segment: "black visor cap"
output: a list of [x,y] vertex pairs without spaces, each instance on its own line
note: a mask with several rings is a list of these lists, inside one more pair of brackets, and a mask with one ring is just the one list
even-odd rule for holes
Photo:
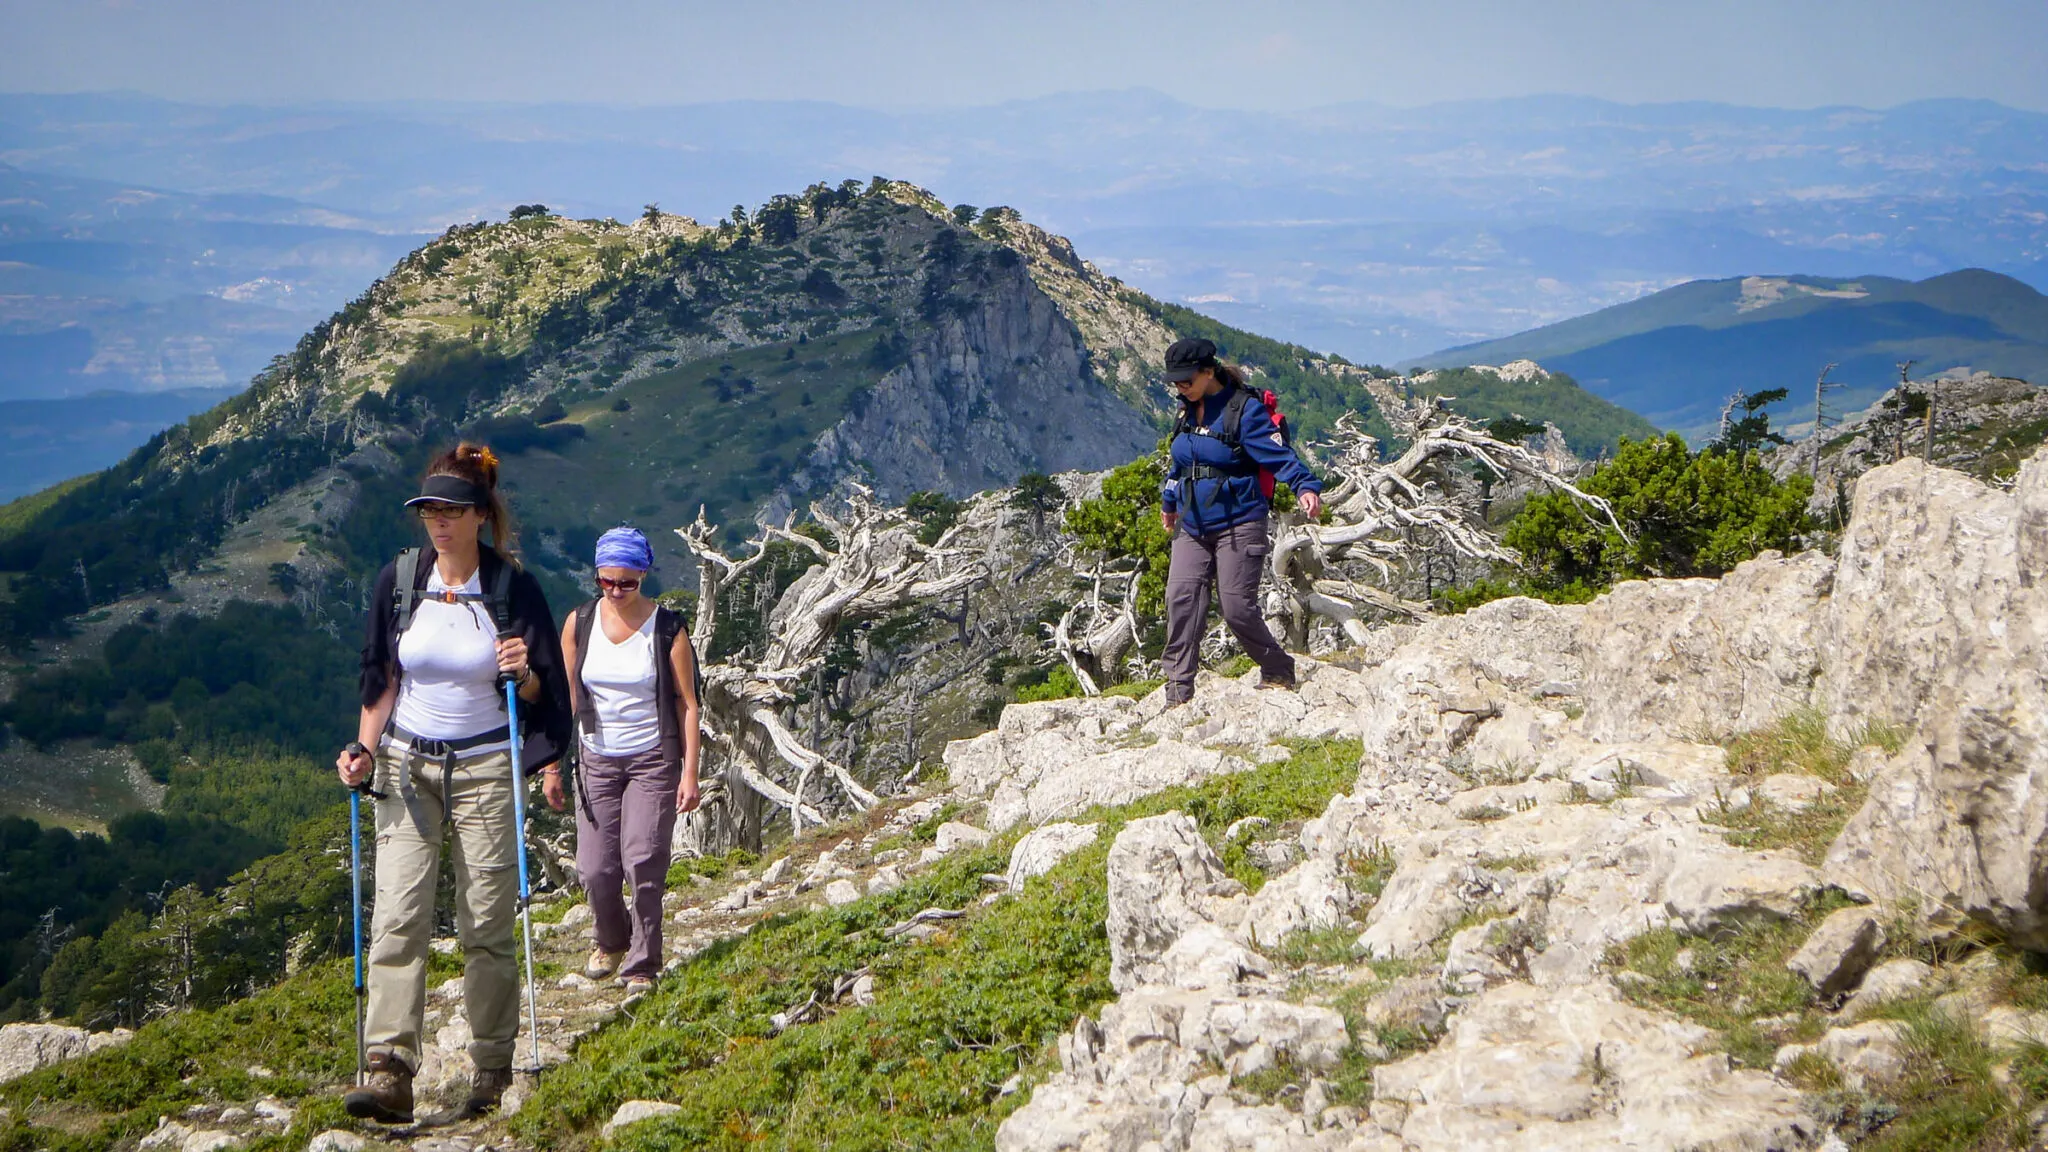
[[1165,357],[1166,380],[1177,383],[1192,379],[1201,368],[1214,368],[1217,364],[1217,346],[1208,339],[1195,337],[1182,339],[1174,343],[1167,349]]
[[460,477],[445,474],[426,477],[421,487],[421,494],[405,502],[408,507],[428,503],[438,503],[476,507],[488,506],[488,494],[477,485]]

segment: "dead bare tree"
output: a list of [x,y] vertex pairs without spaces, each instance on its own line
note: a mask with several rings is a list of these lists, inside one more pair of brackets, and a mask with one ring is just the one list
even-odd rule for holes
[[[795,530],[791,519],[759,529],[748,557],[735,561],[711,545],[713,530],[703,517],[677,533],[699,558],[701,583],[693,639],[706,651],[715,625],[717,594],[766,555],[771,540],[806,548],[821,561],[791,584],[769,612],[767,650],[757,657],[735,652],[704,668],[704,717],[724,767],[722,809],[695,821],[683,849],[709,853],[735,846],[757,849],[764,816],[758,802],[746,803],[742,790],[788,811],[795,827],[824,822],[826,810],[865,809],[878,800],[845,766],[806,745],[792,728],[798,689],[821,665],[840,624],[882,617],[917,603],[948,597],[986,578],[984,566],[951,547],[953,530],[929,546],[916,540],[916,524],[899,510],[877,504],[869,489],[854,484],[843,516],[813,503],[812,516],[830,542]],[[806,799],[813,777],[821,773],[838,784],[838,799]]]
[[1607,502],[1580,490],[1544,454],[1493,438],[1485,429],[1450,410],[1447,397],[1410,398],[1395,391],[1385,380],[1367,382],[1384,416],[1408,445],[1397,459],[1381,461],[1378,441],[1363,431],[1352,413],[1338,419],[1325,471],[1336,480],[1323,496],[1333,523],[1312,526],[1293,516],[1283,518],[1272,551],[1272,573],[1286,597],[1286,643],[1305,650],[1311,623],[1317,615],[1335,623],[1353,643],[1365,641],[1370,617],[1417,618],[1430,611],[1426,604],[1401,598],[1392,588],[1398,569],[1422,548],[1472,560],[1517,563],[1520,558],[1479,519],[1476,490],[1464,468],[1473,464],[1497,480],[1513,476],[1567,493],[1626,537]]
[[[1109,562],[1098,558],[1084,577],[1093,583],[1089,597],[1068,608],[1056,624],[1046,626],[1054,649],[1073,674],[1085,696],[1101,695],[1101,681],[1108,679],[1134,647],[1138,633],[1136,601],[1140,572],[1135,566],[1110,567]],[[1123,591],[1105,602],[1103,585],[1122,581]]]

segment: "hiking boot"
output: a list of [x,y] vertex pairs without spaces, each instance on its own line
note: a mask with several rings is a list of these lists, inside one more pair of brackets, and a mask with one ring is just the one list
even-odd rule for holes
[[343,1095],[344,1109],[353,1117],[385,1124],[410,1124],[414,1118],[413,1073],[403,1062],[389,1052],[371,1052],[367,1058],[368,1075],[365,1084],[352,1089]]
[[463,1107],[464,1114],[472,1116],[479,1115],[496,1109],[513,1080],[513,1071],[509,1067],[496,1069],[475,1069],[471,1086]]
[[645,976],[635,975],[624,979],[622,983],[626,996],[630,998],[644,995],[652,990],[653,982],[651,978]]
[[1273,678],[1262,675],[1261,679],[1257,686],[1258,690],[1273,690],[1296,691],[1298,686],[1295,678],[1291,676],[1283,678]]
[[600,947],[592,951],[584,969],[584,976],[594,980],[602,980],[615,974],[624,956],[624,952],[610,952]]

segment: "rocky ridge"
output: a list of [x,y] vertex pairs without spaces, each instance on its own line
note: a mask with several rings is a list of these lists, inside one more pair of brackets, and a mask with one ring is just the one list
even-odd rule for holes
[[[1224,875],[1213,850],[1173,815],[1130,824],[1111,849],[1109,923],[1119,1001],[1061,1039],[1061,1069],[1001,1128],[1000,1149],[1794,1148],[1820,1146],[1830,1126],[1784,1073],[1812,1054],[1858,1082],[1900,1070],[1900,1025],[1856,1022],[1859,1005],[1969,981],[1908,958],[1879,967],[1815,1041],[1783,1047],[1771,1069],[1738,1066],[1706,1028],[1630,1000],[1643,975],[1615,966],[1615,948],[1661,927],[1691,938],[1795,918],[1827,893],[1865,902],[1933,937],[1976,924],[2042,946],[2026,860],[2044,836],[2026,787],[2043,769],[2040,588],[2025,577],[2048,561],[2048,458],[2035,457],[2010,495],[1911,461],[1863,478],[1840,558],[1760,556],[1721,581],[1632,582],[1584,608],[1511,601],[1385,635],[1363,674],[1316,666],[1298,696],[1270,703],[1209,685],[1184,716],[1116,699],[1011,708],[1000,731],[950,750],[957,783],[992,795],[990,818],[1049,819],[1071,793],[1097,801],[1137,781],[1233,770],[1199,746],[1200,733],[1227,731],[1246,747],[1286,730],[1342,730],[1365,742],[1360,784],[1294,838],[1302,862],[1248,895]],[[1891,755],[1869,746],[1855,763],[1872,796],[1822,861],[1731,844],[1729,809],[1802,810],[1834,787],[1815,778],[1731,776],[1722,748],[1699,740],[1780,720],[1808,708],[1840,733],[1869,734],[1878,720],[1909,734]],[[1835,996],[1856,985],[1875,955],[1876,916],[1845,909],[1793,965]],[[1358,960],[1305,980],[1255,951],[1291,931],[1351,928]],[[1328,1082],[1347,1045],[1381,1054],[1421,1033],[1426,1050],[1373,1067],[1370,1109],[1328,1102]],[[1997,1043],[2039,1033],[2036,1019],[1979,993],[1948,1002]],[[1250,1100],[1232,1084],[1280,1061],[1312,1077],[1293,1107]],[[1372,1032],[1353,1035],[1326,1005],[1362,995]],[[1136,732],[1157,736],[1138,767],[1115,743]],[[1371,864],[1373,896],[1359,890],[1360,860]]]

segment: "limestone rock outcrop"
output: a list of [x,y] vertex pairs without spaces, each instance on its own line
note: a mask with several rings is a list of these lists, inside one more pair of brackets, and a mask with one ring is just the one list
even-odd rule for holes
[[1900,753],[1878,768],[1865,805],[1829,851],[1828,873],[1882,900],[1915,900],[1941,926],[1982,920],[2024,947],[2048,949],[2048,893],[2040,883],[2038,862],[2048,849],[2048,581],[2048,456],[2038,454],[2022,466],[2011,493],[1911,461],[1871,471],[1858,483],[1850,528],[1845,536],[1831,617],[1836,649],[1820,693],[1835,723],[1888,722],[1910,733]]
[[17,1023],[0,1026],[0,1083],[4,1083],[44,1067],[124,1043],[134,1034],[126,1029],[97,1033],[81,1028],[50,1024]]
[[[2030,861],[2048,852],[2047,697],[2048,456],[2028,463],[2009,494],[1910,462],[1865,475],[1840,557],[1760,555],[1719,580],[1640,580],[1580,607],[1504,599],[1458,617],[1383,629],[1325,685],[1356,704],[1348,724],[1324,724],[1329,697],[1292,714],[1316,734],[1356,734],[1364,744],[1357,785],[1298,830],[1256,895],[1239,895],[1194,820],[1175,813],[1128,824],[1109,852],[1113,1003],[1061,1039],[1062,1070],[1000,1129],[1001,1149],[1199,1149],[1816,1148],[1829,1134],[1789,1080],[1732,1063],[1713,1035],[1617,988],[1618,946],[1656,928],[1703,938],[1802,918],[1831,887],[1879,902],[1835,911],[1790,960],[1827,1009],[1854,990],[1821,1040],[1779,1052],[1778,1073],[1809,1053],[1864,1086],[1899,1072],[1896,1024],[1859,1018],[1879,1002],[1944,992],[1948,977],[1916,959],[1879,960],[1895,914],[1911,907],[1991,924],[2034,946],[2048,946],[2048,894],[2029,891]],[[1089,796],[1123,796],[1208,775],[1208,763],[1169,774],[1143,758],[1189,764],[1190,749],[1223,752],[1298,735],[1205,679],[1194,710],[1169,718],[1151,701],[1081,701],[1005,718],[1004,729],[948,753],[955,780],[1016,822],[1045,820],[1047,781],[1085,775]],[[1843,776],[1733,776],[1720,739],[1801,713],[1817,714],[1836,739],[1866,745]],[[1316,1021],[1271,1007],[1277,986],[1312,974],[1311,989],[1336,980],[1357,1007],[1343,1048],[1375,1062],[1370,1109],[1332,1101]],[[1787,848],[1748,848],[1730,832],[1818,805],[1865,779],[1870,797],[1818,869]],[[1350,925],[1363,918],[1350,967],[1292,969],[1278,958],[1298,935]],[[1280,1051],[1306,1086],[1285,1099],[1254,1098],[1237,1084]],[[1949,993],[1996,1043],[2038,1026],[2025,1012]],[[1409,974],[1378,978],[1370,964],[1389,962]],[[1389,1044],[1423,1050],[1389,1060]],[[1878,749],[1907,733],[1898,755]]]

